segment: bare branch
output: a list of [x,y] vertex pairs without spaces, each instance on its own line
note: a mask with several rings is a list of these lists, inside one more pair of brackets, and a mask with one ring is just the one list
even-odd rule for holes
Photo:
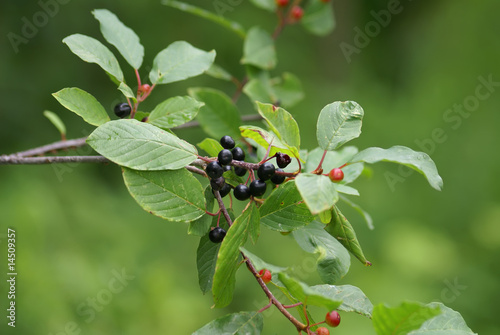
[[54,142],[54,143],[35,148],[20,152],[14,153],[8,156],[26,157],[34,156],[43,155],[50,152],[67,149],[80,147],[86,145],[86,141],[87,137],[84,137],[76,139]]
[[38,165],[43,164],[66,163],[109,163],[110,161],[106,158],[102,156],[56,156],[34,157],[29,157],[9,156],[3,155],[5,156],[0,156],[0,165]]

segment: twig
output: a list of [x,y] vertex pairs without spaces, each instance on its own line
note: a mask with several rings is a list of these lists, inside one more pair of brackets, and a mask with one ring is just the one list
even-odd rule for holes
[[106,158],[102,156],[56,156],[34,157],[3,156],[0,156],[0,165],[38,165],[42,164],[65,163],[109,163],[110,161]]
[[80,147],[86,145],[86,141],[87,137],[84,137],[76,139],[54,142],[54,143],[35,148],[11,154],[10,156],[24,157],[28,157],[46,154],[46,153],[54,151],[62,150],[70,148],[75,148]]

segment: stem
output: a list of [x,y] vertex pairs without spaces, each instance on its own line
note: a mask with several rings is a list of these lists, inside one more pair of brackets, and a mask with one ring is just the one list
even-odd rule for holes
[[301,303],[303,302],[300,302],[295,304],[289,305],[284,305],[283,307],[287,309],[297,307],[303,304]]
[[323,171],[322,166],[323,163],[327,153],[327,150],[325,150],[319,163],[316,169],[310,173],[317,174],[322,174]]
[[42,164],[65,163],[109,163],[110,161],[106,158],[102,156],[57,156],[35,157],[28,157],[6,156],[0,156],[0,165],[38,165]]
[[140,76],[138,70],[139,69],[135,69],[135,72],[136,76],[139,89],[140,89],[142,85],[141,82]]
[[245,86],[248,82],[249,80],[247,76],[240,82],[238,82],[237,87],[237,89],[232,98],[232,102],[235,103],[237,102]]
[[86,141],[87,137],[82,137],[82,138],[60,141],[50,144],[20,152],[14,153],[8,156],[27,157],[41,155],[46,153],[64,149],[75,148],[80,147],[86,145]]
[[266,310],[271,306],[272,306],[272,301],[269,301],[269,303],[258,311],[258,313],[261,313]]

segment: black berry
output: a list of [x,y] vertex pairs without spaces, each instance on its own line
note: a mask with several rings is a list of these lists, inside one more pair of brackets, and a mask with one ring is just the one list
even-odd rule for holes
[[226,234],[226,232],[223,228],[217,227],[214,228],[214,229],[209,232],[209,239],[214,243],[218,243],[222,242]]
[[[286,177],[287,176],[277,174],[275,173],[271,178],[271,182],[277,185],[280,184],[281,184],[285,181]],[[283,172],[283,170],[281,169],[277,169],[276,172]]]
[[245,158],[245,154],[243,150],[239,147],[236,147],[231,150],[233,157],[234,160],[243,161],[244,161]]
[[289,155],[285,154],[279,152],[279,153],[276,154],[276,158],[277,164],[279,168],[284,168],[290,164],[291,163],[291,159]]
[[218,162],[222,165],[226,165],[230,164],[233,159],[233,156],[230,150],[228,149],[224,149],[220,151],[218,155]]
[[267,186],[265,182],[257,179],[257,180],[252,181],[250,185],[250,194],[253,196],[261,196],[265,193]]
[[131,108],[128,103],[118,103],[114,108],[114,112],[117,117],[122,118],[126,117],[126,116],[130,115],[131,111]]
[[223,198],[224,197],[230,193],[231,189],[230,185],[229,185],[226,183],[225,183],[222,188],[219,192],[221,197]]
[[265,163],[264,163],[258,168],[257,173],[259,178],[264,181],[269,179],[274,175],[275,171],[275,166],[271,163],[267,162]]
[[235,142],[231,136],[225,135],[227,136],[223,136],[220,140],[220,144],[221,144],[223,148],[227,149],[231,149],[235,147]]
[[218,177],[220,178],[212,179],[210,180],[210,184],[213,190],[216,191],[220,191],[223,187],[225,185],[225,181],[224,177]]
[[216,179],[222,176],[223,172],[224,172],[222,167],[218,162],[214,161],[211,162],[206,165],[206,172],[208,176],[212,179]]
[[247,186],[243,184],[239,184],[234,190],[233,193],[236,199],[240,200],[241,201],[247,200],[250,196],[250,190]]
[[245,175],[247,171],[245,168],[235,166],[234,169],[235,174],[240,177]]

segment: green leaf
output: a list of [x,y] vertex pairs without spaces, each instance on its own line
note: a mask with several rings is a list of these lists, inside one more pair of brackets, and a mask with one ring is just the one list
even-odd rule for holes
[[322,280],[328,284],[333,284],[346,275],[350,266],[350,256],[346,249],[334,238],[324,230],[324,225],[314,221],[307,226],[292,232],[293,236],[301,248],[307,252],[318,254],[317,265],[317,270]]
[[302,16],[301,22],[304,28],[311,33],[316,35],[323,36],[327,35],[332,32],[335,26],[332,4],[330,3],[326,3],[320,0],[311,0],[305,8],[303,18]]
[[300,173],[295,179],[297,187],[305,203],[313,215],[319,214],[319,213],[329,209],[337,202],[339,197],[334,183],[326,176],[307,173]]
[[358,190],[352,187],[348,186],[344,184],[336,184],[336,188],[337,192],[350,195],[358,196],[360,195]]
[[109,74],[114,77],[117,81],[122,82],[124,81],[123,73],[117,60],[113,53],[99,41],[91,37],[79,34],[73,34],[63,39],[63,43],[67,44],[71,51],[86,62],[97,64]]
[[228,135],[236,138],[240,137],[239,127],[241,123],[240,115],[236,107],[228,96],[223,92],[218,90],[207,88],[190,88],[188,91],[190,96],[206,104],[200,108],[197,118],[204,131],[212,137],[216,138],[220,138],[225,135]]
[[110,44],[114,45],[127,62],[135,69],[139,69],[142,65],[144,54],[144,48],[140,43],[139,38],[133,30],[126,26],[119,20],[117,16],[108,10],[104,9],[97,9],[92,12],[94,16],[100,23],[100,28],[104,37]]
[[227,335],[237,334],[246,335],[257,335],[261,334],[263,327],[263,318],[262,313],[254,312],[239,312],[241,313],[230,314],[212,321],[191,335],[212,335],[216,334]]
[[291,277],[284,273],[279,273],[278,277],[280,281],[284,284],[291,294],[297,299],[302,302],[306,305],[311,305],[315,306],[324,307],[328,310],[332,310],[336,309],[341,305],[342,301],[333,299],[328,296],[323,294],[317,290],[301,282],[296,279]]
[[206,74],[214,78],[219,79],[226,81],[232,81],[233,77],[230,73],[220,66],[214,63],[213,63],[210,68],[206,71]]
[[[358,153],[358,149],[353,146],[346,146],[336,151],[327,151],[323,162],[322,167],[325,173],[329,172],[332,168],[338,168],[342,166]],[[339,183],[344,184],[349,184],[358,178],[362,173],[364,167],[364,163],[359,163],[355,164],[351,164],[342,168],[344,175],[344,179]],[[324,150],[320,148],[315,148],[314,150],[310,151],[307,160],[304,170],[308,172],[312,172],[316,169],[324,154]]]
[[195,147],[181,139],[170,133],[162,130],[152,125],[134,120],[114,120],[106,123],[98,128],[88,137],[87,142],[93,149],[110,160],[119,165],[139,170],[173,170],[180,169],[194,161],[197,157],[197,152]]
[[131,99],[135,102],[137,101],[136,97],[131,88],[123,82],[122,81],[119,85],[118,90],[120,90],[124,95],[126,97]]
[[66,134],[66,128],[64,122],[60,119],[58,115],[50,111],[47,110],[43,112],[43,114],[57,129],[60,132],[61,136],[65,136]]
[[274,42],[270,34],[265,30],[259,27],[252,27],[248,32],[244,44],[243,58],[241,59],[241,63],[253,65],[262,69],[271,70],[276,66],[277,60],[276,52]]
[[216,54],[214,50],[207,52],[194,47],[185,41],[176,41],[168,46],[167,48],[158,53],[153,62],[153,67],[149,75],[150,79],[153,84],[165,84],[183,80],[200,75],[209,69],[214,61]]
[[397,307],[392,308],[382,304],[375,306],[373,310],[372,319],[376,333],[380,335],[385,335],[389,334],[394,335],[407,335],[410,331],[419,329],[424,322],[440,314],[441,312],[439,307],[429,307],[420,303],[410,302],[405,302]]
[[331,151],[336,149],[347,142],[358,137],[361,133],[362,120],[364,112],[360,105],[353,101],[347,101],[345,102],[335,102],[324,107],[320,113],[317,124],[317,139],[320,147],[325,150]]
[[441,314],[424,322],[418,330],[414,330],[408,333],[408,335],[477,335],[466,324],[462,316],[457,312],[447,307],[441,303],[434,302],[426,305],[427,307],[434,308],[440,308]]
[[299,153],[297,148],[287,146],[286,144],[282,143],[280,139],[276,136],[269,132],[261,128],[254,126],[242,126],[238,129],[240,129],[242,137],[251,139],[258,145],[266,150],[271,144],[271,149],[268,156],[272,156],[276,153],[279,152],[290,155],[290,157],[299,157]]
[[350,252],[359,260],[365,265],[370,266],[371,264],[366,258],[363,252],[360,244],[355,233],[354,229],[350,223],[337,207],[338,206],[334,206],[332,210],[332,221],[324,228],[328,233],[334,237]]
[[233,223],[229,229],[222,243],[218,256],[216,268],[212,290],[215,304],[215,307],[226,307],[232,300],[235,283],[235,276],[238,266],[240,253],[239,249],[246,241],[251,226],[257,224],[259,220],[259,212],[253,202]]
[[269,127],[278,137],[283,143],[291,147],[298,149],[300,148],[300,135],[297,123],[290,113],[282,108],[273,106],[272,104],[264,104],[257,101],[258,110],[259,114],[265,119]]
[[[198,219],[194,221],[189,222],[188,235],[205,236],[209,230],[215,217],[205,214]],[[205,189],[204,194],[205,199],[206,203],[206,211],[212,212],[215,200],[215,197],[209,184]]]
[[205,199],[203,196],[203,189],[200,183],[191,173],[184,169],[168,171],[141,171],[123,168],[123,177],[126,185],[131,195],[143,209],[155,215],[170,221],[182,221],[187,222],[195,220],[205,214]]
[[432,160],[429,155],[423,152],[416,152],[409,148],[402,146],[394,146],[388,149],[377,148],[377,147],[368,148],[360,152],[351,159],[350,163],[362,162],[369,163],[374,163],[382,161],[396,163],[404,165],[424,175],[432,187],[437,190],[442,190],[443,182],[438,172],[435,164]]
[[199,284],[201,290],[204,294],[210,291],[212,287],[216,264],[217,256],[219,251],[220,245],[219,243],[213,243],[209,238],[207,233],[202,237],[201,237],[197,251],[197,264]]
[[373,230],[374,228],[373,221],[370,215],[360,207],[360,206],[343,196],[340,196],[340,199],[343,201],[359,213],[367,223],[369,229]]
[[276,4],[275,0],[251,0],[251,2],[257,7],[266,10],[270,12],[275,12],[276,10]]
[[240,251],[251,261],[257,271],[259,271],[263,269],[268,269],[272,274],[277,276],[278,273],[283,272],[288,268],[279,267],[268,263],[264,261],[260,258],[243,247],[240,247]]
[[257,101],[265,102],[269,102],[275,104],[277,103],[277,98],[274,94],[274,91],[271,85],[269,76],[262,76],[262,77],[249,80],[247,84],[243,87],[243,93],[245,93],[252,103],[256,104]]
[[286,108],[290,108],[294,106],[304,98],[304,94],[303,90],[302,85],[298,77],[290,73],[287,72],[283,73],[282,78],[273,78],[273,88],[278,101],[279,101],[280,105]]
[[163,0],[162,3],[167,6],[178,9],[185,12],[201,17],[211,21],[235,33],[240,37],[244,39],[246,35],[244,28],[237,22],[228,20],[221,15],[217,15],[211,12],[189,4],[183,2],[170,0]]
[[319,285],[311,287],[325,296],[327,296],[334,300],[341,300],[342,304],[338,308],[338,310],[346,312],[354,312],[367,317],[370,318],[372,317],[373,305],[363,292],[357,287],[350,285],[341,285],[337,286],[333,285]]
[[203,141],[197,144],[198,147],[206,152],[209,156],[213,157],[217,157],[218,154],[223,148],[219,142],[213,139],[209,138],[205,138]]
[[306,225],[313,221],[314,217],[303,202],[301,195],[298,191],[294,181],[288,181],[273,190],[271,194],[266,199],[260,208],[261,223],[271,229],[283,232],[286,232],[294,230]]
[[187,96],[176,96],[168,99],[156,106],[150,115],[147,122],[161,128],[167,129],[176,127],[185,123],[193,119],[197,114],[199,110],[204,104],[199,102],[192,98]]
[[110,119],[103,106],[90,94],[78,88],[65,88],[52,94],[58,101],[61,105],[80,116],[88,123],[95,126],[99,126],[104,124],[110,120]]

